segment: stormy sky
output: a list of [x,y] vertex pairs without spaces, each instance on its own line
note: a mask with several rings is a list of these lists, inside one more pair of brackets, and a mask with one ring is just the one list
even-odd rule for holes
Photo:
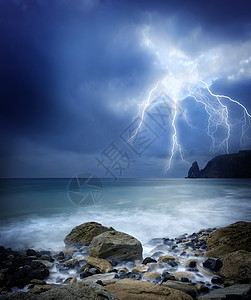
[[[81,172],[89,172],[101,177],[185,177],[190,163],[197,159],[201,169],[213,156],[226,153],[224,146],[212,150],[212,140],[207,134],[207,121],[210,116],[202,104],[195,101],[185,93],[178,104],[180,118],[176,123],[177,135],[185,163],[180,159],[179,150],[175,152],[170,170],[163,174],[171,154],[173,130],[171,115],[173,107],[169,107],[166,128],[161,128],[147,113],[144,121],[145,139],[134,144],[134,148],[127,143],[126,137],[134,123],[144,102],[158,81],[166,78],[169,87],[193,77],[206,82],[213,93],[225,95],[237,100],[251,113],[251,5],[249,1],[209,0],[204,1],[194,0],[172,1],[122,0],[0,0],[0,34],[1,38],[0,57],[0,151],[1,177],[71,177]],[[229,139],[229,152],[233,153],[243,149],[251,149],[251,133],[248,127],[249,116],[243,124],[243,110],[236,104],[222,101],[228,109],[231,132]],[[241,128],[245,129],[245,141],[240,144]],[[217,139],[225,135],[224,128],[218,134]]]

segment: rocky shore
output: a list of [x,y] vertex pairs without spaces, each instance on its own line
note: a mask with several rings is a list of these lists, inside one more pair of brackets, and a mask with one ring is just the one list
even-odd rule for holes
[[204,229],[191,234],[187,233],[175,238],[156,238],[150,241],[148,245],[151,249],[148,256],[143,257],[143,248],[140,242],[132,236],[95,222],[87,222],[76,227],[64,238],[66,248],[59,252],[29,249],[22,251],[16,251],[0,246],[0,299],[118,299],[122,300],[131,299],[178,299],[184,300],[199,299],[251,299],[251,222],[238,222],[225,227]]

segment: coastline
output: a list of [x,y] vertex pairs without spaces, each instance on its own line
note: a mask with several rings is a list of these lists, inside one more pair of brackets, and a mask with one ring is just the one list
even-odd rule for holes
[[[148,242],[152,246],[151,256],[121,261],[114,259],[95,258],[88,255],[88,245],[73,246],[58,252],[48,251],[36,251],[32,249],[21,251],[14,251],[1,247],[0,251],[1,259],[1,271],[0,275],[1,291],[0,299],[30,299],[26,297],[39,299],[49,293],[53,294],[53,290],[65,289],[65,287],[78,284],[87,285],[99,285],[107,291],[112,290],[118,284],[136,284],[149,284],[151,288],[157,287],[181,292],[191,299],[204,299],[213,292],[222,291],[232,286],[239,285],[246,290],[238,293],[249,293],[251,275],[247,274],[242,278],[227,277],[229,270],[224,269],[227,257],[234,252],[237,257],[230,257],[230,260],[246,257],[242,263],[241,268],[247,263],[246,268],[250,267],[250,228],[250,222],[238,222],[226,227],[204,229],[191,234],[185,233],[181,236],[174,238],[155,238]],[[234,251],[227,250],[225,254],[217,254],[210,244],[219,231],[224,231],[224,228],[229,228],[228,238],[246,239],[241,248]],[[96,235],[101,237],[105,232]],[[98,223],[92,222],[96,228]],[[135,296],[131,299],[141,299]],[[125,299],[118,293],[121,299]],[[230,264],[230,272],[232,272]]]

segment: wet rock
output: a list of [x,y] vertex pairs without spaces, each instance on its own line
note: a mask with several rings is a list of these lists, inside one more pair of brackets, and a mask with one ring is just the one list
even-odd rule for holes
[[173,276],[178,279],[181,280],[181,278],[188,278],[189,280],[193,280],[195,279],[195,275],[193,273],[187,272],[183,271],[185,272],[180,271],[182,272],[177,272],[173,273]]
[[49,272],[48,269],[42,268],[44,269],[35,269],[28,274],[28,278],[31,279],[38,279],[42,280],[49,276]]
[[214,276],[213,278],[212,276],[211,282],[214,284],[220,284],[224,283],[224,279],[223,278],[218,276]]
[[105,288],[115,295],[121,300],[126,300],[130,299],[137,300],[169,300],[167,299],[174,300],[193,300],[190,296],[181,291],[162,286],[153,284],[149,282],[144,281],[137,281],[130,279],[121,279],[123,280],[118,280],[110,284],[105,284]]
[[143,275],[142,279],[150,282],[157,283],[161,281],[161,274],[158,272],[145,272]]
[[51,285],[47,284],[49,285],[45,284],[47,285],[35,285],[28,291],[31,293],[36,294],[40,294],[47,291],[54,289],[58,287],[57,285]]
[[71,232],[66,236],[64,240],[66,247],[79,247],[83,246],[88,245],[90,244],[93,238],[105,232],[109,231],[113,231],[114,229],[110,227],[110,228],[104,226],[99,223],[95,222],[87,222],[85,223],[80,225],[73,228]]
[[71,259],[65,261],[64,264],[67,268],[72,269],[73,269],[79,266],[79,264],[78,260],[74,259],[71,258]]
[[164,286],[178,290],[180,290],[186,293],[191,290],[194,291],[195,295],[196,296],[198,292],[197,288],[191,283],[187,283],[176,281],[169,280],[167,281],[162,283],[162,286]]
[[118,261],[137,260],[142,260],[142,253],[143,249],[141,243],[135,238],[128,234],[116,231],[107,231],[93,238],[93,239],[89,247],[89,252],[90,256],[95,257],[107,259],[114,259]]
[[205,295],[199,297],[198,299],[201,300],[226,300],[226,299],[233,300],[250,300],[251,298],[251,285],[247,284],[243,284],[239,285],[234,285],[229,287],[217,289],[212,291]]
[[45,281],[37,279],[32,279],[31,282],[31,284],[40,285],[44,285],[47,283]]
[[128,273],[129,271],[127,267],[120,267],[118,268],[117,269],[118,273],[121,272]]
[[110,263],[107,261],[101,258],[90,257],[86,257],[86,261],[89,265],[94,267],[98,269],[101,273],[107,273],[111,271],[112,271],[112,267]]
[[84,280],[83,278],[83,282],[92,282],[94,283],[98,281],[98,280],[102,281],[102,283],[107,280],[111,280],[115,278],[116,273],[107,273],[103,274],[98,274],[86,277]]
[[195,268],[197,264],[197,261],[193,260],[191,260],[190,262],[189,260],[188,267],[193,268]]
[[85,271],[80,273],[80,278],[82,279],[86,278],[90,276],[93,276],[94,274],[88,271]]
[[228,226],[219,228],[210,234],[209,238],[207,242],[208,251],[206,254],[207,257],[215,257],[220,258],[224,257],[230,253],[240,250],[244,250],[250,252],[251,252],[251,222],[237,222]]
[[222,266],[222,261],[219,259],[210,258],[208,259],[207,260],[203,262],[203,267],[207,268],[213,271],[218,271]]
[[238,250],[240,251],[233,252],[226,256],[224,260],[223,261],[223,266],[220,271],[220,274],[226,278],[227,280],[231,280],[237,283],[239,282],[242,283],[246,283],[251,282],[251,252],[249,252],[242,250]]
[[51,262],[55,261],[54,260],[52,257],[52,256],[45,254],[40,256],[40,260],[45,260]]
[[150,257],[146,257],[142,262],[142,264],[146,265],[146,264],[150,263],[154,263],[158,262],[154,259]]
[[142,264],[135,266],[132,270],[132,272],[137,273],[143,273],[148,271],[149,270],[149,266]]
[[158,262],[162,262],[166,263],[167,262],[174,261],[175,259],[175,257],[168,255],[162,255],[164,256],[160,256],[158,259]]
[[35,250],[31,249],[27,249],[29,250],[26,250],[27,256],[32,256],[37,257],[38,255],[38,254]]
[[53,267],[54,263],[51,262],[46,260],[36,260],[38,263],[43,264],[46,268],[50,268]]

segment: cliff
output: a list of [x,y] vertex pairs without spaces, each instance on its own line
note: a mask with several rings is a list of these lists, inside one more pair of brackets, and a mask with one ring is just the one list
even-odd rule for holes
[[251,178],[251,150],[246,150],[244,151],[240,151],[235,154],[229,154],[217,156],[207,163],[206,167],[204,169],[200,170],[197,162],[194,162],[188,172],[188,178]]

